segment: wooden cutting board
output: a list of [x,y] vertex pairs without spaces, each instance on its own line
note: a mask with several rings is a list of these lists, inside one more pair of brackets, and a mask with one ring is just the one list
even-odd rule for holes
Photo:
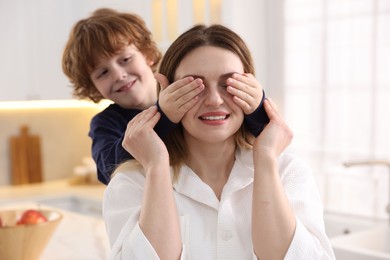
[[40,141],[40,137],[37,135],[30,135],[29,130],[27,126],[22,126],[20,129],[20,135],[11,137],[10,140],[11,162],[11,183],[14,185],[42,182],[41,148]]

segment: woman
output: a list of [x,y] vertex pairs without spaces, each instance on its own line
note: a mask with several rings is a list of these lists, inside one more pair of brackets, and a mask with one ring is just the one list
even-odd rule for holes
[[160,117],[156,107],[151,107],[135,117],[129,124],[123,144],[139,163],[131,162],[118,168],[105,193],[103,211],[112,248],[112,259],[335,259],[324,229],[321,200],[309,168],[300,160],[283,152],[292,140],[292,133],[281,117],[272,101],[266,100],[263,105],[270,121],[258,137],[254,138],[243,123],[248,97],[255,86],[260,85],[253,76],[254,71],[250,52],[240,37],[224,26],[196,26],[181,35],[166,52],[160,67],[160,73],[166,76],[170,83],[188,76],[201,79],[205,87],[197,102],[183,117],[179,126],[164,143],[152,129]]

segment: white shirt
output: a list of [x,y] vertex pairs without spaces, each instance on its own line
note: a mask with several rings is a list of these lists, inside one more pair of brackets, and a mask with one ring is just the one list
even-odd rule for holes
[[[182,167],[178,180],[173,186],[177,209],[180,216],[183,248],[182,259],[202,260],[231,259],[257,259],[253,251],[251,235],[251,214],[253,187],[253,156],[251,151],[238,151],[232,171],[226,184],[223,189],[220,201],[216,197],[212,189],[206,184],[187,166]],[[314,179],[310,170],[303,162],[287,154],[282,154],[278,160],[280,176],[284,191],[295,214],[297,223],[295,233],[285,258],[295,260],[335,259],[330,243],[325,233],[322,203]],[[112,248],[111,259],[159,259],[155,251],[143,233],[138,224],[145,178],[139,171],[131,172],[118,172],[109,183],[104,196],[103,207],[103,214]]]

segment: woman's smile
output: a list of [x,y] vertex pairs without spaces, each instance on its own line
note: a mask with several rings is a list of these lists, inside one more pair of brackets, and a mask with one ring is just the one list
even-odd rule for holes
[[210,125],[220,125],[226,123],[226,122],[230,115],[229,113],[220,111],[217,111],[213,112],[208,112],[203,114],[198,118],[204,123]]

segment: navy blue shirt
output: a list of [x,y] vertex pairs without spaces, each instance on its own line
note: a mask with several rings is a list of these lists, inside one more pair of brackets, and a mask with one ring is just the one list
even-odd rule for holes
[[[123,108],[116,104],[111,104],[104,110],[93,117],[90,124],[89,136],[92,140],[92,156],[97,166],[97,173],[99,181],[105,184],[109,183],[113,171],[120,163],[133,158],[122,146],[122,143],[128,122],[138,114],[141,110]],[[269,119],[263,107],[263,102],[265,98],[265,95],[263,91],[263,98],[258,108],[252,113],[244,117],[244,124],[252,134],[256,137],[258,136],[269,121]],[[162,138],[163,138],[175,128],[178,124],[171,122],[159,107],[159,111],[161,114],[161,118],[154,128],[157,134]]]

